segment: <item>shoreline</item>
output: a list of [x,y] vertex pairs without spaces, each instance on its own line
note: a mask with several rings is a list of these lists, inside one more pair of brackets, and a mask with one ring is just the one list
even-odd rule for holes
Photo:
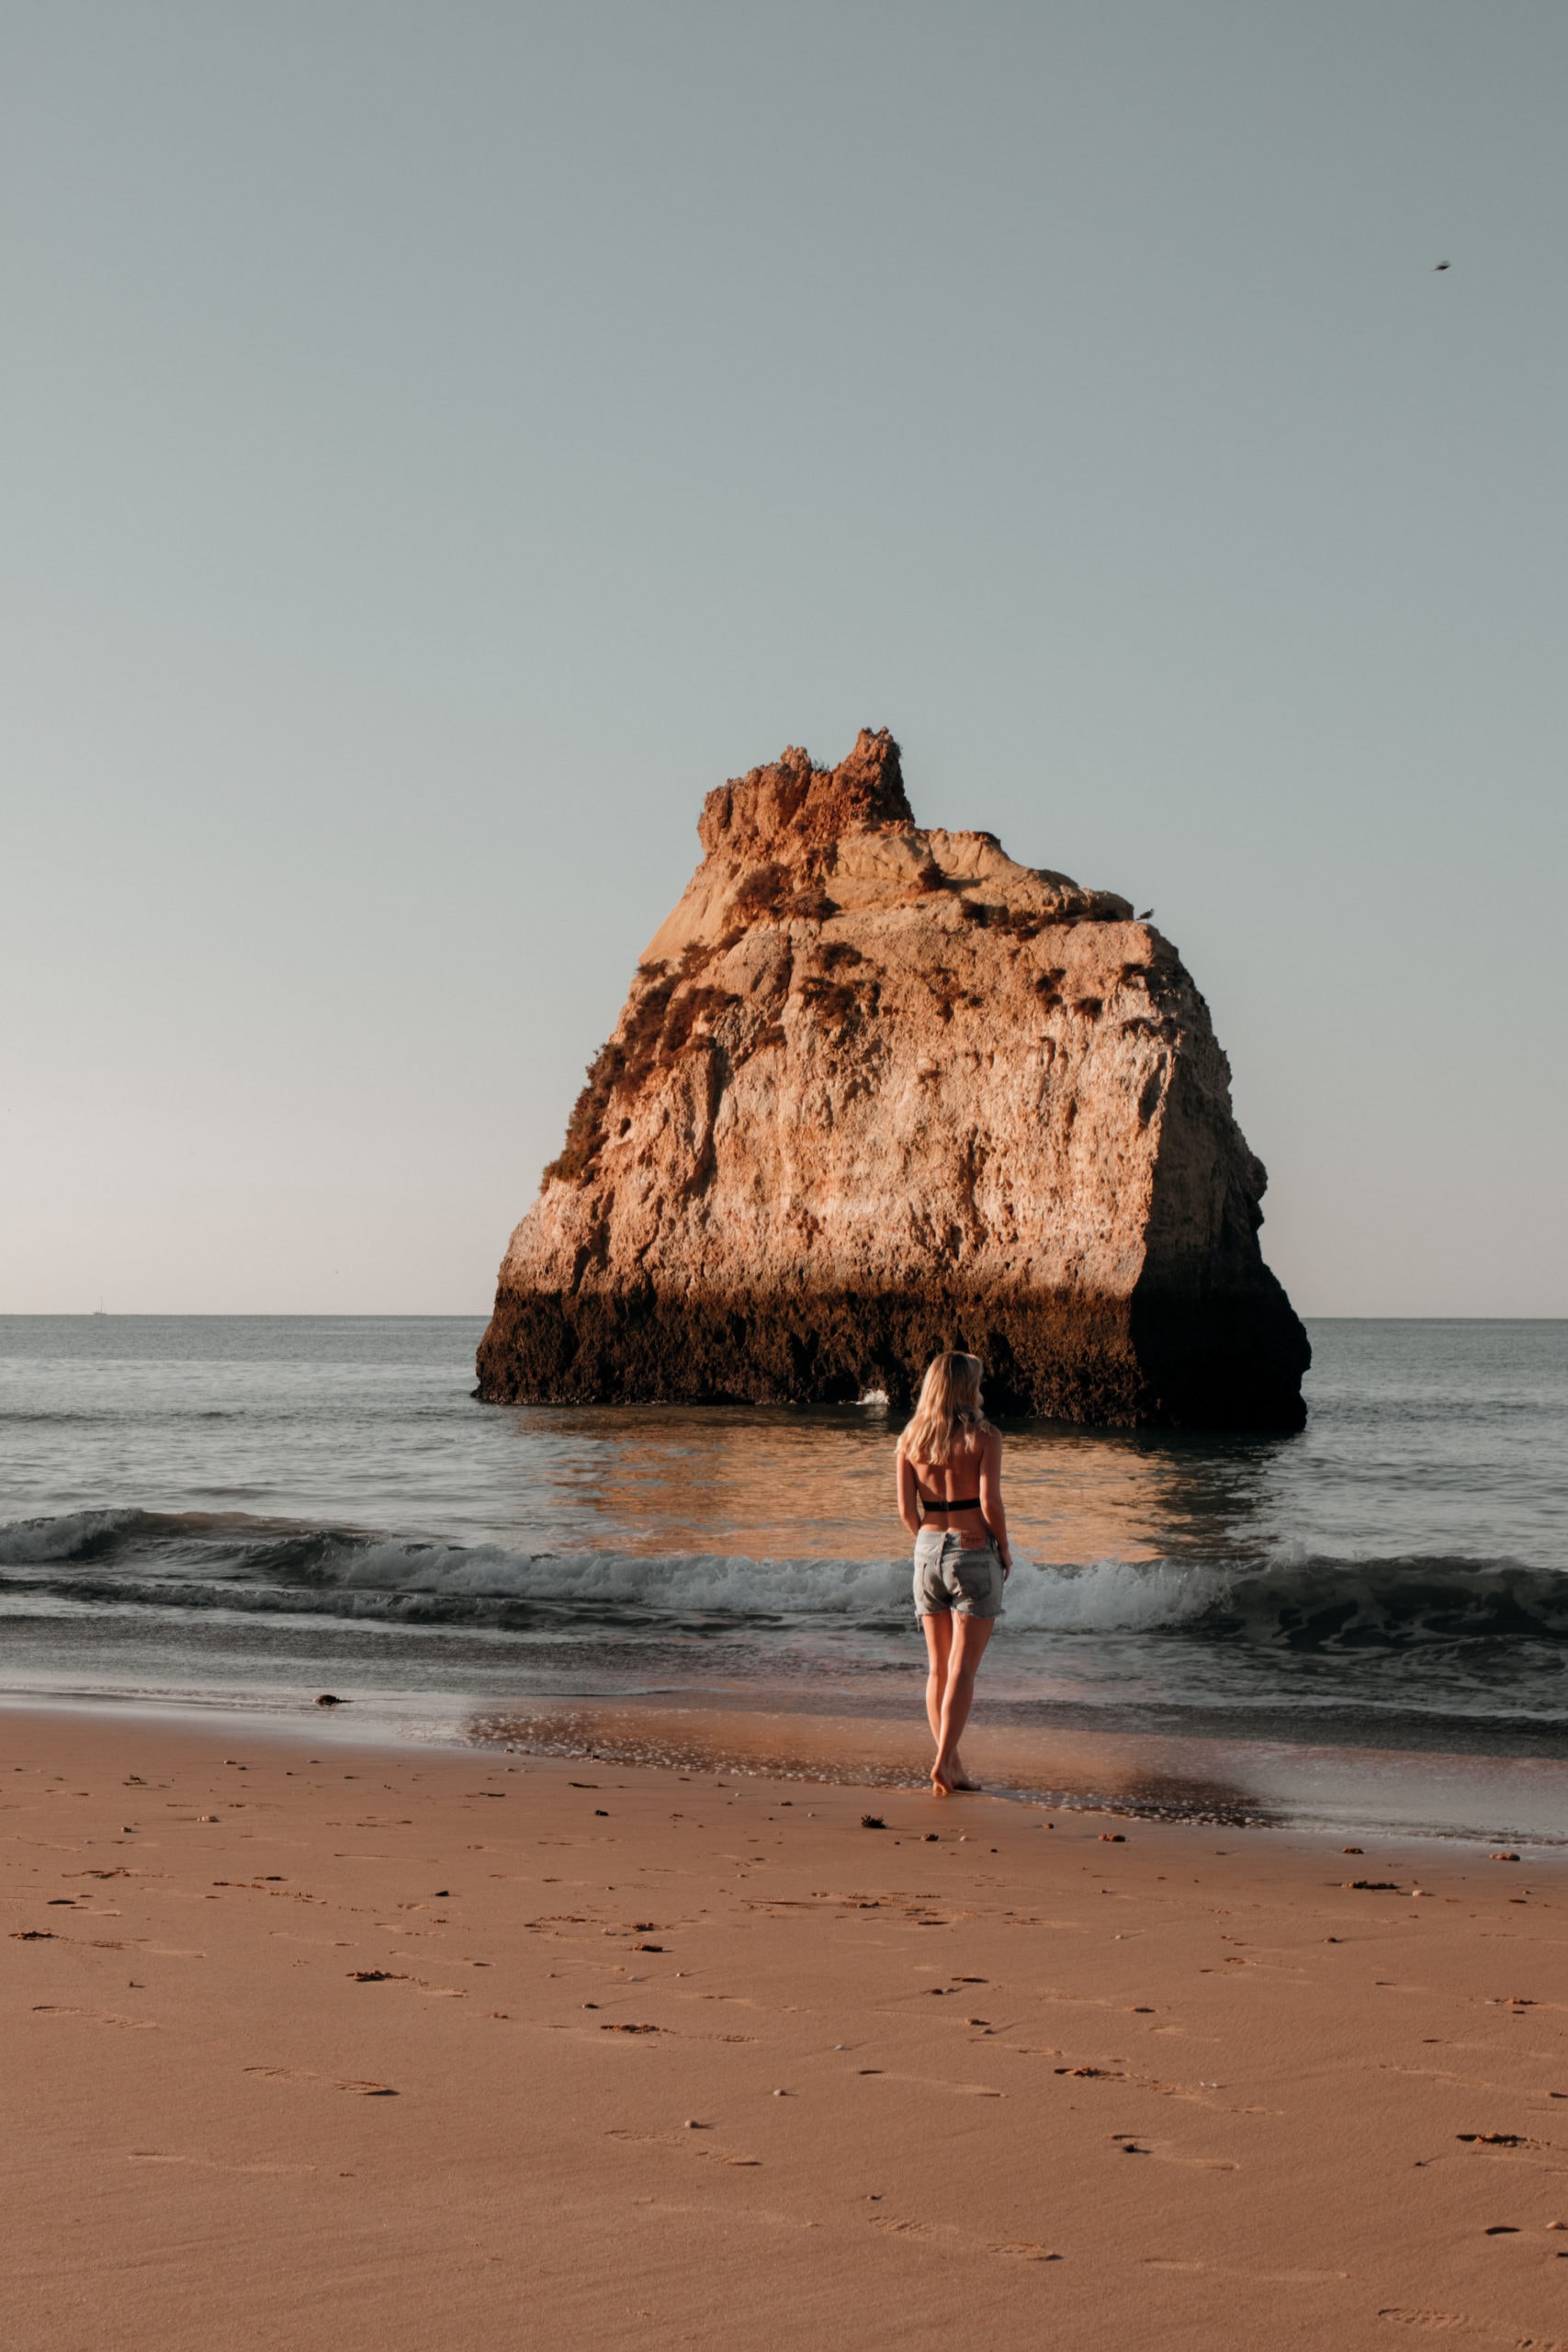
[[18,2111],[8,2208],[18,2352],[250,2352],[446,2344],[728,2346],[753,2331],[783,2346],[943,2343],[978,2322],[1002,2349],[1144,2340],[1204,2352],[1387,2345],[1391,2323],[1450,2328],[1484,2346],[1551,2343],[1568,2237],[1568,2053],[1561,1991],[1568,1869],[1432,1847],[1361,1858],[1322,1836],[1055,1815],[1011,1803],[530,1757],[294,1738],[35,1709],[0,1713],[0,1980]]
[[[1444,1844],[1511,1842],[1534,1854],[1568,1856],[1568,1759],[1552,1756],[1283,1738],[1139,1730],[1075,1722],[1057,1727],[1022,1726],[987,1716],[983,1698],[964,1748],[988,1795],[1005,1804],[1150,1822]],[[903,1713],[833,1714],[826,1705],[779,1705],[779,1694],[717,1689],[498,1702],[489,1697],[358,1690],[326,1710],[300,1689],[213,1693],[13,1687],[0,1691],[0,1725],[13,1715],[120,1723],[406,1755],[492,1755],[642,1767],[924,1795],[931,1740],[913,1702]]]

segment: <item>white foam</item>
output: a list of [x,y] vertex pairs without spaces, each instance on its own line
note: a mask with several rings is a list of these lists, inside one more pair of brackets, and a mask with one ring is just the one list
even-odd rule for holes
[[[907,1623],[912,1606],[908,1553],[866,1559],[586,1551],[526,1552],[243,1518],[130,1510],[78,1512],[0,1527],[0,1566],[21,1572],[16,1581],[68,1594],[79,1575],[107,1601],[106,1581],[144,1604],[288,1608],[359,1617],[417,1615],[427,1603],[492,1623],[508,1604],[554,1605],[584,1616],[666,1618],[673,1629],[706,1619]],[[1324,1559],[1287,1547],[1273,1562],[1250,1566],[1110,1559],[1064,1565],[1019,1561],[1003,1599],[1011,1628],[1050,1635],[1147,1633],[1194,1625],[1214,1610],[1254,1636],[1272,1640],[1308,1626],[1318,1642],[1341,1638],[1348,1624],[1359,1638],[1508,1637],[1521,1627],[1555,1639],[1568,1632],[1568,1577],[1511,1560]]]
[[[860,1619],[905,1613],[911,1608],[911,1577],[907,1560],[769,1559],[716,1555],[642,1555],[606,1552],[524,1557],[495,1549],[457,1551],[371,1542],[343,1566],[341,1580],[350,1588],[445,1596],[574,1602],[586,1608],[625,1606],[679,1615],[721,1611],[745,1617],[829,1616]],[[1188,1622],[1212,1605],[1223,1589],[1222,1579],[1204,1569],[1111,1560],[1066,1567],[1018,1561],[1004,1595],[1004,1613],[1015,1625],[1062,1634],[1144,1630]]]
[[1136,1563],[1109,1559],[1083,1566],[1044,1566],[1019,1563],[1007,1587],[1004,1604],[1008,1619],[1014,1625],[1063,1634],[1145,1631],[1185,1623],[1200,1616],[1224,1596],[1224,1580],[1212,1569],[1179,1566],[1165,1561]]

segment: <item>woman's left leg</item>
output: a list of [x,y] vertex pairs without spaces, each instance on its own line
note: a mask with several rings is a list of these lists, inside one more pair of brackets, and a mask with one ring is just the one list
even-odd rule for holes
[[940,1746],[942,1734],[942,1708],[948,1678],[952,1641],[953,1615],[949,1610],[922,1615],[921,1622],[928,1651],[928,1673],[926,1688],[926,1708],[933,1743]]
[[953,1612],[945,1684],[942,1693],[937,1735],[938,1751],[931,1777],[937,1794],[951,1794],[959,1782],[957,1748],[972,1706],[976,1674],[992,1632],[994,1620]]

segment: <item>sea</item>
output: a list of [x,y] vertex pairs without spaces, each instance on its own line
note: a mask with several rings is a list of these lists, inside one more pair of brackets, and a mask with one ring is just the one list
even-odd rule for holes
[[[919,1789],[926,1763],[922,1642],[910,1608],[909,1544],[894,1510],[894,1419],[881,1398],[831,1408],[500,1408],[473,1396],[479,1317],[0,1317],[0,1706],[183,1715],[325,1743],[384,1738]],[[1005,1494],[1017,1565],[983,1669],[966,1759],[995,1792],[1023,1803],[1234,1824],[1310,1824],[1379,1835],[1520,1840],[1543,1852],[1568,1841],[1568,1321],[1314,1320],[1306,1429],[1288,1435],[1098,1430],[1043,1422],[1005,1422]]]

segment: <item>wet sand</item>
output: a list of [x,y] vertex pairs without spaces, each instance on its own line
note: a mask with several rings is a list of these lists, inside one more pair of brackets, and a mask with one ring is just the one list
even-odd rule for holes
[[[1122,1813],[1134,1819],[1343,1832],[1343,1836],[1513,1845],[1568,1860],[1568,1763],[1561,1755],[1461,1750],[1423,1724],[1424,1746],[1348,1745],[1110,1728],[1104,1709],[1092,1727],[1058,1721],[1049,1726],[999,1723],[988,1692],[963,1741],[966,1763],[992,1792],[1045,1806]],[[900,1715],[843,1714],[778,1703],[761,1692],[739,1708],[733,1692],[713,1690],[617,1702],[540,1702],[453,1713],[466,1738],[519,1754],[572,1758],[592,1753],[627,1766],[909,1790],[926,1778],[931,1758],[929,1733],[906,1702]]]
[[21,2352],[694,2345],[1089,2346],[1379,2346],[1440,2334],[1480,2346],[1568,2345],[1568,1877],[1558,1863],[1492,1861],[1484,1846],[1365,1845],[1279,1830],[1166,1825],[1006,1804],[594,1762],[321,1745],[73,1714],[0,1718],[8,2341]]

